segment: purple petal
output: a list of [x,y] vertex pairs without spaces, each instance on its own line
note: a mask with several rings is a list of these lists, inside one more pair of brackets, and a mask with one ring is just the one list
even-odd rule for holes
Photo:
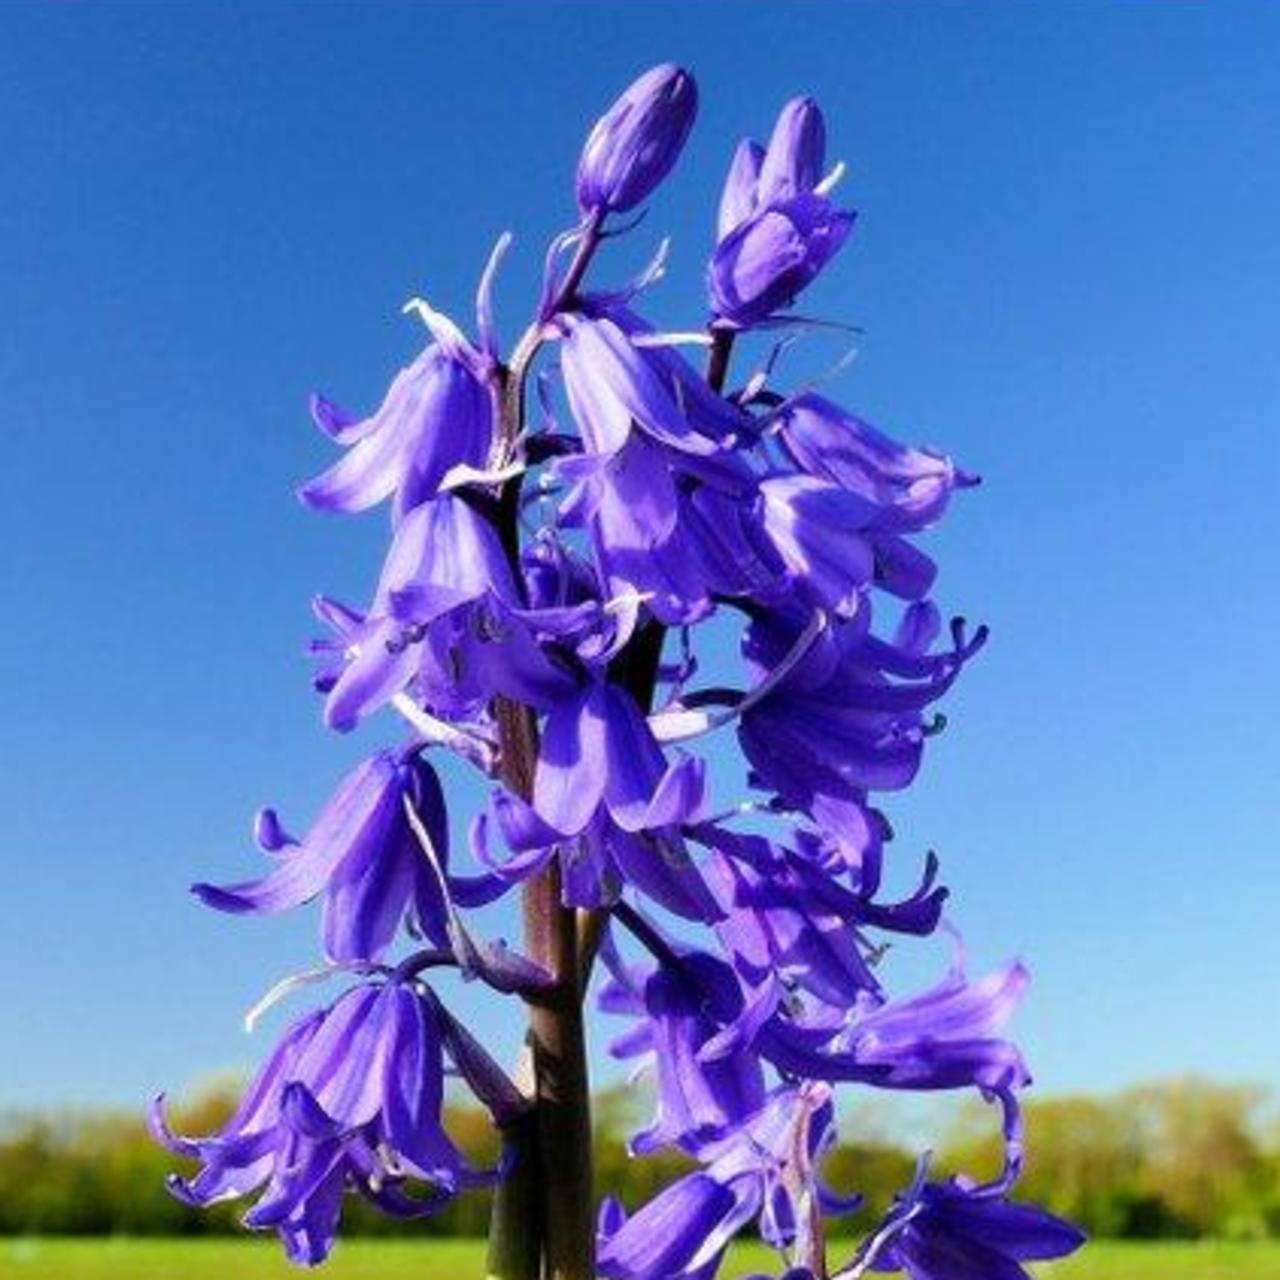
[[612,1215],[608,1225],[617,1229],[600,1240],[598,1263],[599,1272],[610,1280],[703,1280],[713,1273],[734,1234],[752,1217],[758,1203],[749,1190],[725,1187],[703,1172],[683,1176],[620,1225]]
[[313,393],[309,401],[310,414],[317,427],[327,436],[339,444],[352,445],[378,427],[376,418],[360,420],[357,415],[319,393]]
[[1033,1205],[953,1194],[937,1202],[933,1213],[951,1234],[969,1236],[996,1250],[1022,1260],[1042,1260],[1065,1256],[1079,1247],[1086,1237],[1079,1228]]
[[335,464],[319,476],[299,488],[298,495],[309,506],[334,512],[351,513],[365,510],[386,498],[395,490],[403,470],[402,441],[394,435],[378,432],[362,438]]
[[696,115],[698,97],[696,83],[690,74],[674,64],[662,64],[647,71],[631,84],[594,126],[584,145],[576,175],[576,191],[579,208],[585,214],[608,211],[625,212],[643,201],[669,173],[681,151]]
[[[630,317],[620,312],[618,316],[570,316],[561,320],[566,332],[560,356],[568,401],[589,453],[613,454],[626,442],[634,425],[663,444],[692,454],[713,455],[720,449],[716,442],[695,431],[682,407],[682,382],[674,376],[670,356],[635,345],[624,323],[631,327]],[[638,333],[646,330],[637,320],[634,326]]]
[[626,881],[657,903],[676,914],[690,920],[713,921],[722,913],[688,853],[684,841],[677,836],[632,834],[616,829],[608,837],[610,854]]
[[718,211],[717,234],[720,240],[748,218],[756,209],[758,180],[765,152],[758,142],[745,138],[736,148],[724,186]]
[[280,858],[276,869],[263,879],[222,887],[197,883],[192,890],[207,904],[223,911],[271,913],[289,909],[317,895],[327,886],[354,849],[359,857],[371,842],[376,845],[385,834],[398,800],[395,766],[381,753],[360,765],[343,779],[302,842]]
[[275,810],[264,806],[255,816],[253,827],[255,841],[264,852],[278,853],[298,843],[284,828]]
[[777,477],[761,482],[759,516],[763,535],[795,579],[797,588],[812,602],[850,616],[858,610],[860,592],[872,581],[875,566],[871,545],[865,533],[875,520],[876,507],[857,495],[813,478],[798,475]]
[[[605,799],[612,817],[625,831],[637,831],[643,827],[660,785],[667,773],[667,763],[645,719],[629,694],[611,685],[599,686],[596,694],[598,711],[605,727],[604,735]],[[682,775],[671,798],[672,809],[677,801],[681,782],[687,775]]]
[[757,188],[757,200],[763,205],[810,192],[822,178],[825,159],[825,126],[821,111],[811,98],[801,97],[790,100],[781,110],[760,167]]
[[603,798],[607,779],[606,744],[610,729],[607,717],[610,703],[602,685],[593,685],[553,708],[544,728],[534,784],[533,807],[541,819],[563,835],[574,835],[584,830]]
[[842,246],[853,227],[855,213],[836,210],[825,198],[806,193],[772,205],[764,205],[720,241],[708,270],[708,285],[714,312],[725,324],[746,329],[765,321],[794,302],[797,295],[810,284]]
[[666,826],[678,826],[699,821],[703,815],[706,796],[706,762],[699,757],[683,756],[669,765],[657,785],[645,815],[644,829],[652,830]]
[[369,1123],[382,1107],[381,1080],[383,1065],[391,1048],[388,1001],[384,989],[359,986],[338,999],[299,1058],[293,1076],[307,1087],[325,1114],[346,1127]]
[[416,615],[417,622],[427,622],[450,607],[492,593],[510,606],[516,603],[516,593],[507,561],[494,526],[462,498],[448,493],[418,506],[399,525],[383,567],[371,614],[391,614],[393,593],[425,587],[433,590],[431,615]]

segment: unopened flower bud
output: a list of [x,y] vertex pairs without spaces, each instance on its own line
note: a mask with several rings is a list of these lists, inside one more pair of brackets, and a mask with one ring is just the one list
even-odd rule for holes
[[766,204],[814,190],[822,179],[825,156],[825,123],[820,109],[811,98],[798,97],[785,104],[778,117],[759,171],[757,197],[758,204]]
[[641,75],[597,122],[588,137],[579,162],[576,181],[577,200],[584,215],[594,212],[625,212],[647,198],[673,167],[692,125],[697,109],[697,86],[691,74],[673,64],[662,64]]

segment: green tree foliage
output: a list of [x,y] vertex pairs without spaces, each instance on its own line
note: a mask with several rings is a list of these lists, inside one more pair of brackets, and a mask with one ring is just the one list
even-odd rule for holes
[[[1096,1236],[1143,1238],[1220,1236],[1246,1238],[1280,1234],[1280,1156],[1273,1123],[1265,1113],[1266,1091],[1252,1086],[1236,1086],[1191,1078],[1136,1087],[1106,1097],[1068,1096],[1029,1101],[1026,1111],[1029,1151],[1033,1153],[1019,1187],[1019,1194],[1075,1221]],[[940,1166],[988,1177],[1000,1155],[989,1133],[989,1116],[970,1112],[960,1118],[939,1153]]]
[[[1280,1236],[1280,1120],[1267,1110],[1264,1090],[1190,1079],[1138,1087],[1105,1097],[1057,1097],[1028,1102],[1027,1119],[1032,1159],[1020,1191],[1101,1237]],[[236,1231],[240,1208],[231,1203],[197,1215],[170,1198],[162,1183],[176,1162],[152,1143],[136,1116],[76,1113],[56,1116],[12,1116],[0,1126],[0,1234],[206,1234]],[[634,1208],[689,1166],[676,1154],[631,1159],[624,1143],[646,1101],[624,1089],[597,1097],[596,1184]],[[850,1230],[875,1220],[912,1176],[914,1154],[881,1135],[831,1152],[824,1169],[836,1189],[861,1188],[868,1198],[863,1210],[847,1222]],[[487,1195],[461,1197],[437,1217],[404,1228],[352,1200],[347,1210],[349,1228],[357,1234],[483,1235],[488,1219]],[[961,1115],[936,1157],[936,1169],[989,1177],[999,1157],[988,1108]],[[474,1162],[491,1163],[497,1147],[485,1116],[456,1106],[448,1111],[449,1130]],[[174,1124],[183,1131],[209,1133],[229,1113],[236,1091],[231,1085],[208,1090],[192,1105],[177,1111]]]

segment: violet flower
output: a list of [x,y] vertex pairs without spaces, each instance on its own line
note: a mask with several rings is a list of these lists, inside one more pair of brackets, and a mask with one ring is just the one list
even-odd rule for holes
[[338,512],[359,512],[393,495],[393,513],[397,522],[421,502],[436,496],[444,479],[456,467],[484,468],[492,448],[494,404],[491,388],[478,353],[460,354],[433,343],[396,376],[381,406],[371,417],[359,422],[324,398],[313,398],[313,415],[320,426],[349,451],[338,463],[299,490],[300,498],[313,507]]
[[1034,1206],[1010,1202],[997,1191],[957,1181],[918,1184],[897,1202],[880,1232],[873,1238],[879,1245],[861,1269],[837,1272],[835,1280],[845,1280],[868,1269],[878,1272],[904,1272],[910,1280],[1032,1280],[1022,1262],[1056,1259],[1075,1251],[1085,1240],[1084,1234],[1073,1225]]
[[603,1011],[640,1018],[639,1024],[611,1044],[612,1055],[624,1059],[639,1057],[641,1066],[656,1075],[657,1115],[652,1126],[631,1138],[630,1149],[638,1155],[670,1144],[695,1152],[708,1142],[728,1134],[764,1103],[765,1084],[760,1059],[745,1042],[726,1052],[706,1055],[707,1045],[748,1014],[742,988],[728,965],[708,953],[668,946],[668,960],[648,970],[627,965],[607,936],[600,951],[612,979],[601,991],[598,1004]]
[[859,610],[863,594],[875,577],[875,554],[867,533],[875,519],[876,508],[852,492],[807,476],[776,476],[763,481],[759,488],[758,520],[765,546],[778,558],[787,576],[786,584],[791,593],[813,606],[829,609],[842,616],[850,616]]
[[879,510],[870,527],[890,533],[906,533],[920,530],[941,517],[954,490],[978,484],[978,478],[958,468],[944,454],[900,445],[866,422],[817,395],[806,393],[785,402],[776,412],[777,433],[791,457],[808,474],[837,484],[874,504]]
[[661,64],[642,74],[595,124],[586,141],[578,166],[576,185],[578,205],[583,214],[627,211],[646,199],[673,168],[695,119],[697,107],[697,87],[692,75],[673,64]]
[[783,575],[782,566],[765,561],[752,540],[748,514],[740,496],[700,481],[674,451],[666,450],[637,433],[617,452],[604,459],[576,459],[559,471],[576,484],[560,510],[565,528],[585,527],[596,566],[611,595],[633,594],[643,599],[651,614],[665,625],[689,625],[709,616],[716,596],[745,596],[773,589]]
[[442,790],[434,769],[422,758],[381,751],[361,764],[342,781],[305,837],[297,842],[281,830],[272,810],[260,815],[258,826],[265,850],[278,860],[277,868],[260,880],[222,886],[200,883],[192,889],[207,905],[227,912],[268,914],[288,910],[323,894],[324,901],[323,932],[325,956],[334,963],[374,962],[381,958],[407,916],[415,932],[440,946],[448,945],[448,919],[440,879],[426,859],[406,816],[406,804],[418,812],[443,862],[448,856],[448,830]]
[[591,304],[582,314],[562,317],[561,365],[569,408],[582,436],[584,453],[556,463],[555,476],[570,485],[558,515],[564,526],[586,528],[600,576],[612,593],[631,591],[644,597],[655,617],[667,625],[691,624],[710,613],[713,595],[741,595],[768,584],[779,571],[763,562],[749,541],[746,513],[757,484],[754,468],[740,450],[755,430],[749,416],[735,405],[713,394],[699,375],[671,348],[652,344],[653,330],[625,306]]
[[541,871],[554,858],[559,860],[564,905],[589,909],[614,906],[627,886],[635,889],[666,909],[686,919],[704,922],[716,919],[721,912],[692,859],[677,818],[681,812],[696,817],[702,802],[702,762],[690,756],[676,763],[665,777],[666,798],[652,810],[651,826],[633,832],[618,825],[601,806],[580,833],[566,836],[545,822],[532,807],[502,791],[493,798],[493,813],[511,856],[502,862],[490,850],[488,817],[484,815],[473,827],[473,845],[480,861],[492,869],[495,895]]
[[972,983],[966,976],[959,952],[944,980],[919,995],[898,1001],[869,994],[837,1021],[827,1011],[810,1026],[802,1018],[777,1018],[756,1038],[762,1052],[784,1070],[813,1079],[858,1081],[883,1088],[926,1091],[977,1088],[1005,1103],[1006,1138],[1016,1139],[1016,1112],[1012,1096],[1031,1081],[1018,1047],[1000,1034],[1030,981],[1026,969],[1016,961]]
[[699,778],[690,772],[695,766],[683,762],[668,763],[632,697],[617,686],[592,678],[579,691],[552,706],[544,727],[533,788],[532,807],[549,828],[567,837],[581,833],[603,807],[619,828],[632,832],[679,824],[692,818],[700,808],[702,787]]
[[[869,791],[898,790],[910,784],[918,769],[931,726],[924,712],[945,693],[987,637],[982,627],[969,638],[959,620],[953,625],[951,650],[928,653],[939,626],[936,608],[924,602],[907,611],[892,645],[870,635],[870,605],[864,601],[861,614],[835,628],[773,689],[740,716],[740,741],[761,782],[798,809],[809,809],[820,800],[860,804]],[[743,643],[748,664],[762,677],[792,645],[800,627],[799,615],[778,614],[752,624]]]
[[858,932],[862,903],[858,896],[802,857],[760,836],[737,836],[705,829],[699,834],[718,851],[703,871],[725,914],[715,927],[745,983],[756,987],[773,975],[835,1006],[846,1007],[864,993],[881,989],[871,969],[872,946]]
[[591,304],[584,311],[565,314],[556,323],[563,336],[560,346],[560,361],[568,401],[587,454],[612,454],[621,448],[635,431],[689,456],[685,463],[693,467],[695,458],[715,458],[714,463],[704,463],[713,476],[741,477],[742,465],[725,456],[726,448],[751,424],[743,410],[712,393],[697,373],[670,347],[645,344],[655,336],[651,327],[625,306]]
[[[505,613],[497,623],[498,610],[518,604],[514,581],[493,526],[461,496],[446,494],[415,506],[396,531],[368,615],[351,615],[343,637],[343,660],[333,671],[325,707],[325,719],[333,729],[349,730],[364,716],[420,680],[422,700],[454,711],[466,709],[493,691],[473,684],[481,645],[512,635]],[[474,641],[469,663],[452,660],[466,640]],[[526,655],[540,677],[548,673],[526,645]]]
[[[710,1280],[735,1233],[751,1224],[784,1258],[786,1280],[831,1276],[823,1220],[857,1206],[824,1186],[817,1166],[834,1136],[834,1087],[976,1091],[999,1107],[1006,1165],[991,1184],[914,1182],[835,1280],[898,1267],[915,1280],[1025,1279],[1022,1261],[1066,1253],[1079,1236],[1054,1218],[1006,1201],[1023,1162],[1020,1093],[1031,1077],[1005,1026],[1028,981],[1020,963],[970,981],[959,953],[941,983],[904,999],[878,964],[885,942],[934,932],[946,897],[932,852],[916,889],[897,902],[881,895],[889,827],[877,794],[907,788],[943,718],[933,710],[986,639],[956,618],[941,645],[933,560],[913,542],[974,479],[938,450],[905,447],[811,390],[775,390],[786,340],[737,388],[728,380],[739,330],[802,326],[786,312],[847,240],[855,215],[830,202],[823,115],[808,97],[785,104],[767,145],[740,145],[724,187],[708,281],[713,314],[699,331],[658,331],[636,308],[665,269],[665,245],[629,286],[587,284],[599,248],[673,168],[696,114],[697,86],[681,68],[663,64],[637,79],[590,132],[576,172],[580,223],[552,240],[530,323],[508,353],[498,351],[491,286],[510,235],[501,236],[476,287],[476,342],[422,299],[411,301],[431,340],[364,421],[317,396],[312,416],[347,453],[301,492],[310,506],[350,513],[390,499],[394,533],[366,609],[318,597],[315,610],[332,634],[312,646],[327,725],[346,732],[383,707],[410,725],[408,744],[375,752],[345,778],[301,841],[265,809],[256,836],[276,865],[260,879],[194,890],[218,910],[268,914],[319,899],[326,965],[278,982],[248,1020],[290,991],[343,970],[362,983],[288,1028],[224,1128],[205,1138],[174,1136],[158,1102],[151,1123],[160,1140],[201,1168],[169,1185],[188,1204],[251,1196],[247,1225],[277,1230],[294,1262],[315,1263],[331,1248],[345,1195],[355,1192],[394,1216],[420,1217],[507,1170],[471,1170],[441,1125],[444,1073],[456,1073],[528,1160],[527,1133],[539,1135],[537,1221],[512,1221],[520,1195],[497,1197],[498,1239],[546,1241],[503,1280],[550,1271],[594,1275],[585,1199],[587,1077],[580,1011],[597,945],[606,970],[599,1005],[631,1021],[611,1050],[656,1076],[657,1115],[630,1141],[635,1154],[671,1147],[699,1165],[629,1216],[613,1201],[600,1214],[598,1273],[612,1280]],[[532,1006],[528,1099],[421,980],[440,965]],[[491,798],[470,823],[470,871],[451,860],[442,784],[422,753],[437,746],[479,769]],[[756,797],[712,803],[708,760],[686,744],[733,725]],[[466,915],[523,883],[530,957],[475,936]],[[740,689],[705,682],[707,642],[735,624],[746,671]],[[616,948],[624,928],[652,960],[633,965]],[[423,948],[395,958],[403,927]],[[690,344],[706,353],[705,374],[681,353]],[[883,626],[883,596],[895,597],[896,625]]]
[[805,194],[766,207],[733,230],[718,245],[709,269],[708,284],[713,311],[718,321],[734,329],[752,328],[790,306],[842,247],[852,229],[856,214],[835,209],[824,197]]
[[516,856],[501,865],[488,852],[487,827],[480,828],[477,848],[483,860],[510,884],[536,873],[554,856],[560,859],[564,901],[571,906],[594,907],[611,905],[628,882],[686,919],[708,920],[717,914],[715,903],[692,864],[679,828],[703,816],[705,778],[703,762],[689,755],[668,762],[631,697],[616,686],[592,677],[576,692],[552,707],[544,726],[530,805],[511,794],[499,794],[493,807],[505,840]]
[[822,177],[826,130],[820,112],[810,99],[795,99],[782,109],[767,150],[745,141],[735,153],[721,201],[717,245],[708,269],[708,287],[716,323],[731,329],[748,329],[770,319],[793,302],[838,252],[852,229],[855,213],[836,209],[824,193]]
[[[497,1174],[472,1169],[441,1126],[445,1052],[463,1044],[454,1057],[456,1067],[491,1077],[497,1068],[476,1058],[474,1043],[459,1042],[457,1027],[429,993],[408,983],[355,987],[327,1009],[294,1022],[251,1083],[235,1113],[218,1132],[206,1138],[188,1138],[171,1133],[161,1096],[151,1110],[152,1133],[175,1154],[200,1161],[203,1167],[192,1180],[172,1175],[167,1183],[176,1197],[196,1207],[259,1193],[244,1217],[246,1227],[277,1230],[291,1261],[311,1266],[326,1257],[333,1243],[344,1194],[355,1191],[395,1217],[423,1217],[435,1212],[461,1189],[491,1184]],[[486,1078],[478,1084],[489,1098],[497,1096]],[[515,1117],[510,1113],[495,1117],[505,1124]],[[405,1189],[426,1184],[414,1195]]]
[[795,1265],[814,1267],[820,1242],[813,1228],[817,1213],[844,1214],[857,1207],[857,1199],[837,1196],[821,1182],[816,1168],[822,1154],[834,1140],[833,1113],[827,1086],[810,1084],[778,1088],[754,1114],[743,1116],[738,1127],[726,1137],[703,1145],[698,1153],[704,1167],[679,1179],[629,1218],[617,1200],[606,1199],[601,1211],[598,1271],[611,1280],[709,1280],[735,1235],[759,1216],[764,1239],[776,1248],[792,1250]]

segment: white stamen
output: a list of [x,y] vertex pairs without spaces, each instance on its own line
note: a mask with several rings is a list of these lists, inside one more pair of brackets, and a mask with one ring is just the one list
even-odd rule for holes
[[252,1033],[258,1021],[276,1004],[285,997],[299,988],[326,980],[335,973],[341,971],[342,967],[331,963],[317,968],[290,975],[273,985],[248,1012],[243,1020],[246,1033]]
[[486,772],[492,768],[494,748],[492,743],[476,735],[470,734],[433,716],[420,707],[406,694],[402,692],[392,696],[391,704],[414,729],[429,743],[435,743],[453,748],[468,757],[480,756]]
[[713,344],[711,336],[704,331],[673,331],[669,332],[647,333],[634,334],[631,338],[632,346],[653,348],[680,345],[694,345],[708,347]]
[[464,974],[472,969],[476,948],[452,899],[447,877],[438,850],[408,795],[403,796],[403,805],[410,827],[422,850],[436,880],[447,915],[447,929],[457,961]]
[[846,166],[843,161],[839,161],[834,166],[814,188],[814,194],[825,197],[842,179],[846,171]]
[[523,474],[526,468],[523,461],[513,461],[504,467],[494,470],[476,468],[466,463],[455,464],[445,474],[439,486],[440,491],[450,491],[469,484],[501,485]]
[[904,1214],[883,1226],[871,1239],[861,1257],[850,1266],[834,1273],[830,1280],[857,1280],[866,1274],[878,1255],[908,1224],[921,1210],[921,1206],[915,1205]]
[[402,314],[417,314],[439,344],[452,354],[461,354],[470,350],[470,346],[461,330],[448,316],[436,310],[423,298],[416,296],[409,299],[402,308]]
[[660,243],[654,255],[644,269],[620,290],[618,296],[627,301],[654,284],[665,276],[671,241],[669,237],[664,237]]
[[673,743],[687,740],[711,731],[731,719],[731,712],[712,713],[698,709],[690,709],[678,707],[664,710],[649,717],[649,725],[656,740],[660,743]]
[[656,594],[653,590],[641,592],[633,589],[621,593],[608,600],[602,607],[605,614],[617,614],[633,607],[637,607],[653,599]]
[[762,801],[746,800],[710,816],[704,820],[709,825],[721,825],[738,817],[759,813],[773,813],[773,808],[769,801]]

